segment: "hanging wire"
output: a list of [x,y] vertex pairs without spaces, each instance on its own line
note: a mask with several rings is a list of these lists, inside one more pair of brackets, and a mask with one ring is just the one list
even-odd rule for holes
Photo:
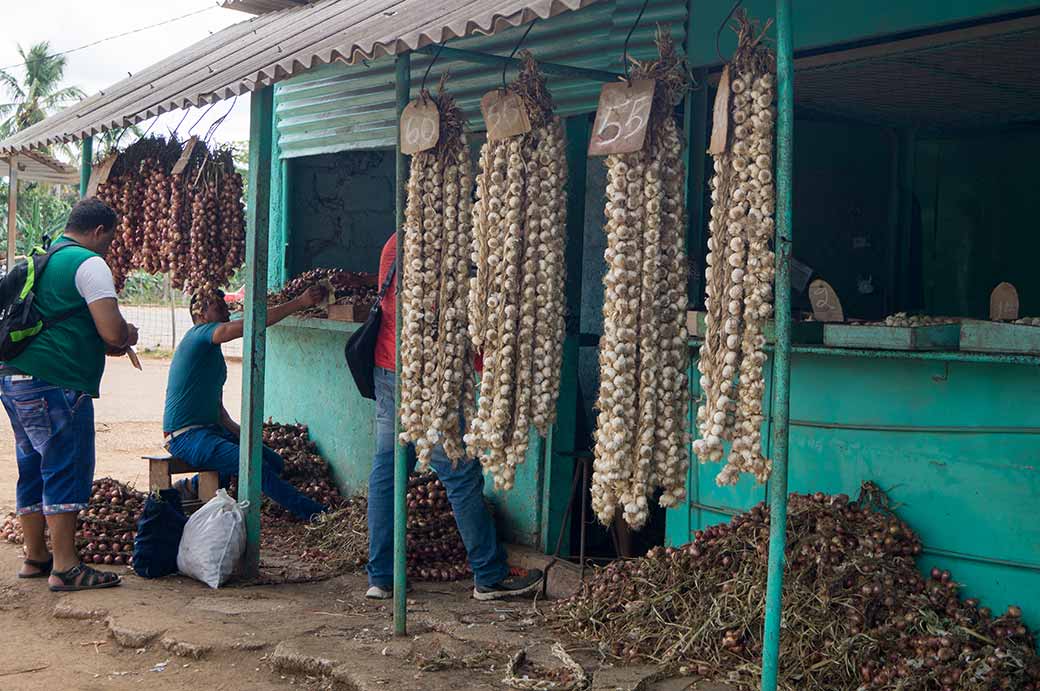
[[145,131],[140,137],[140,139],[145,139],[158,121],[159,117],[158,116],[153,119],[151,123]]
[[629,31],[623,45],[623,64],[626,82],[630,81],[630,62],[628,50],[630,40],[635,30],[639,25],[650,0],[644,0],[636,19]]
[[718,28],[715,35],[715,43],[717,55],[720,62],[725,63],[727,59],[722,55],[720,41],[721,43],[721,34],[742,4],[743,0],[737,0]]
[[175,137],[181,127],[187,118],[190,112],[191,108],[185,109],[184,114],[176,127],[170,130],[170,136]]
[[188,131],[189,137],[193,132],[194,130],[209,113],[213,108],[216,105],[217,101],[215,101],[209,105],[209,106],[203,113],[192,127]]
[[422,79],[420,89],[420,96],[424,98],[426,83],[428,77],[434,65],[440,57],[441,52],[447,41],[445,40],[444,42],[440,43],[427,68]]
[[512,63],[513,58],[520,48],[533,28],[537,20],[537,16],[533,21],[529,23],[525,31],[513,49],[509,56],[508,60],[503,62],[502,77],[502,90],[505,91],[507,89],[506,74],[508,66]]
[[204,138],[204,143],[208,146],[210,141],[217,131],[234,109],[237,103],[238,95],[233,98],[231,105],[226,113],[212,124],[207,132],[206,136]]

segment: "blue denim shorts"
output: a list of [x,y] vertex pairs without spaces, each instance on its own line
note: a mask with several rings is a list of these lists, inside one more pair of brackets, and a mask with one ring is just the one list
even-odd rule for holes
[[95,461],[95,436],[93,401],[89,395],[55,386],[39,379],[7,376],[0,379],[0,394],[14,432],[18,467],[17,510],[19,514],[42,512],[47,515],[78,511],[87,507],[91,495]]

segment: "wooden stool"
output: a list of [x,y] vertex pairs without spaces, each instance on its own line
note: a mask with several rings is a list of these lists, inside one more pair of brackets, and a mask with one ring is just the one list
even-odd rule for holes
[[149,462],[149,491],[172,488],[172,475],[193,474],[198,474],[198,494],[200,505],[215,497],[219,486],[219,474],[215,471],[198,470],[179,459],[169,454],[153,456],[144,456],[143,459]]

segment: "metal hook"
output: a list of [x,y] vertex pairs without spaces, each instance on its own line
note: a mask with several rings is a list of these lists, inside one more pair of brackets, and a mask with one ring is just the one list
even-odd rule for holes
[[725,57],[722,55],[720,46],[721,34],[738,9],[742,4],[743,0],[736,0],[736,1],[727,15],[720,25],[716,32],[715,38],[716,50],[720,62],[725,63],[726,61]]
[[507,69],[515,55],[521,47],[537,21],[537,17],[529,23],[525,31],[513,49],[509,56],[508,60],[503,62],[502,79],[502,91],[507,90],[506,74]]
[[624,42],[623,49],[623,65],[626,82],[630,81],[630,63],[628,51],[629,42],[635,30],[638,26],[647,8],[649,0],[644,0],[636,19],[629,31]]
[[439,43],[437,50],[433,56],[425,72],[421,82],[420,91],[420,96],[426,92],[425,86],[427,79],[434,65],[437,61],[447,41],[446,40],[440,44]]
[[155,117],[152,122],[141,136],[140,139],[145,139],[158,121],[159,117]]
[[207,145],[216,132],[233,110],[237,103],[238,95],[233,98],[232,103],[227,112],[213,123],[207,132],[204,141]]

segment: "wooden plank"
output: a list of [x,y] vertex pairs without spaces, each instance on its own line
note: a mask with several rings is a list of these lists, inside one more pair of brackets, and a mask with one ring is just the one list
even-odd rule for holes
[[263,406],[264,390],[268,277],[268,255],[273,124],[273,87],[267,87],[251,95],[249,189],[250,201],[247,206],[246,289],[244,324],[244,334],[239,479],[239,500],[245,502],[247,547],[242,569],[246,578],[255,577],[259,566]]
[[198,490],[198,497],[203,502],[207,502],[215,497],[219,486],[219,473],[212,471],[204,471],[199,473]]
[[7,249],[6,266],[9,273],[15,265],[17,232],[17,212],[18,190],[19,186],[18,179],[17,155],[13,154],[9,158],[9,183]]
[[880,325],[854,324],[825,324],[823,331],[823,345],[842,348],[856,348],[890,350],[956,350],[960,342],[960,324],[910,327],[893,327]]
[[333,304],[328,307],[328,319],[336,321],[351,322],[358,323],[366,321],[372,308],[372,302],[354,304]]
[[153,459],[149,461],[149,490],[152,491],[171,488],[171,480],[168,461],[162,460],[157,460]]
[[960,337],[960,349],[973,352],[1007,353],[1040,354],[1040,327],[987,321],[967,321],[961,324]]

